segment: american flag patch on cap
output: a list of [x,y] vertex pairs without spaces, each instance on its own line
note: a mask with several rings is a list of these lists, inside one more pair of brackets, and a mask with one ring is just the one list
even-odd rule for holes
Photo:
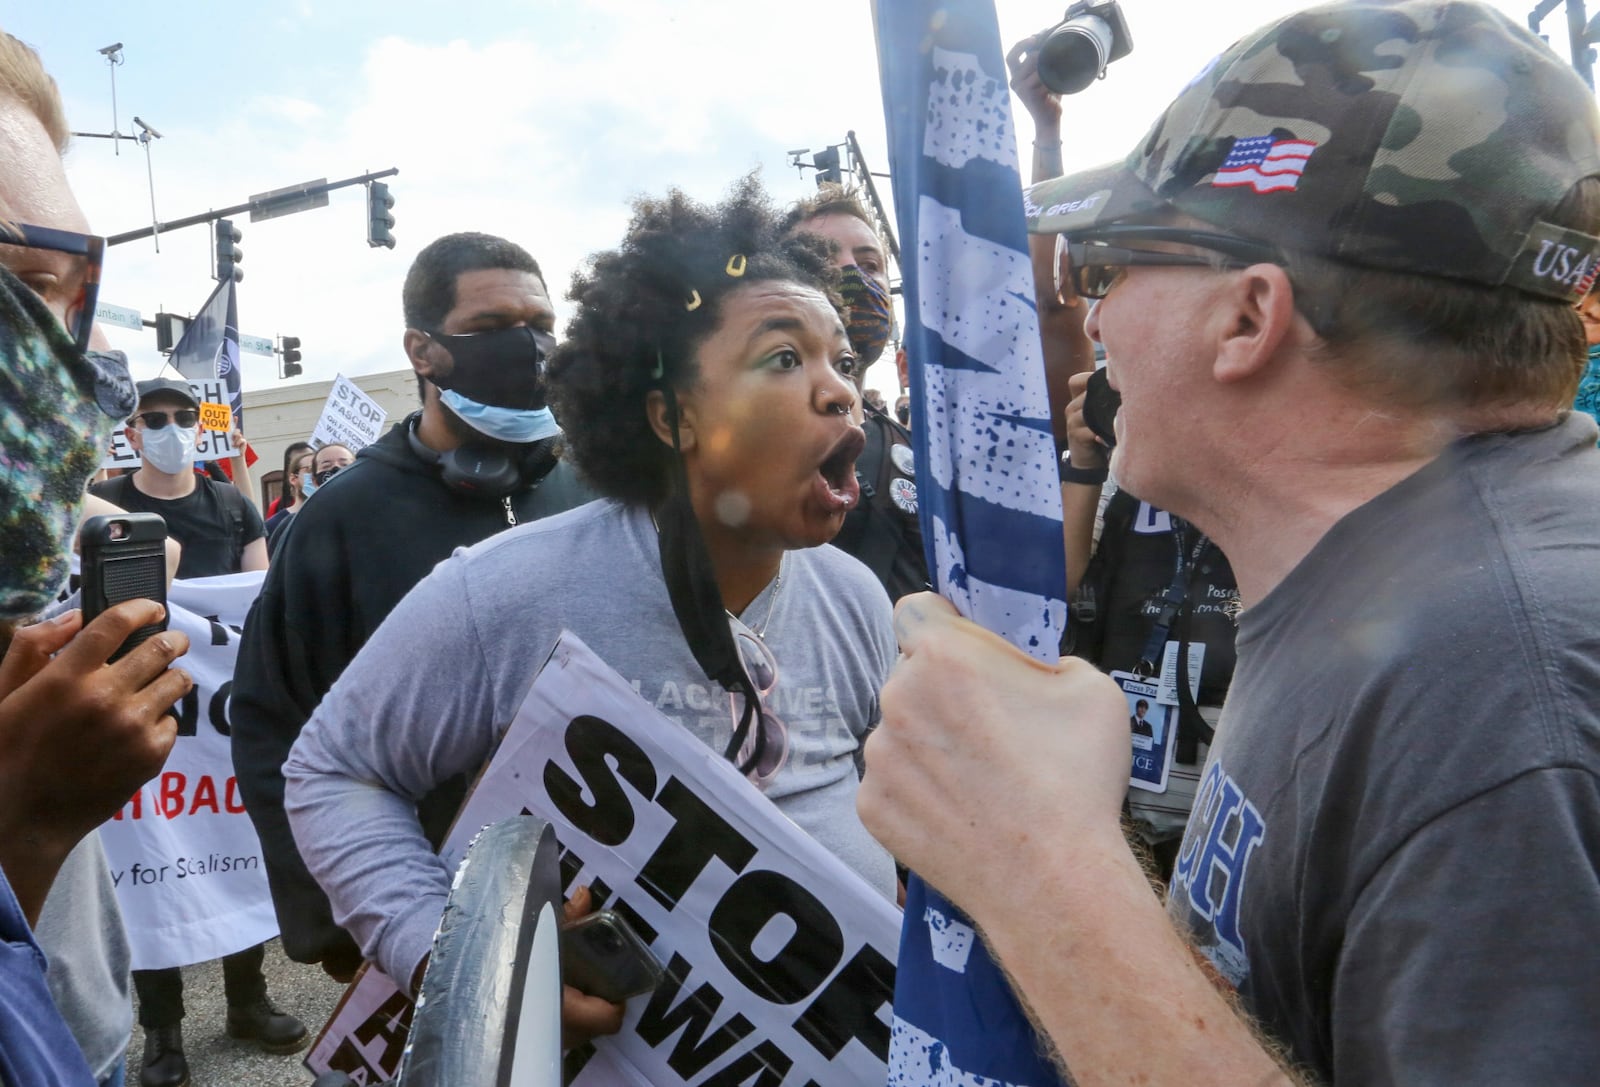
[[1250,186],[1258,193],[1295,189],[1311,155],[1318,145],[1312,142],[1292,139],[1277,139],[1271,136],[1238,137],[1212,182],[1213,187]]

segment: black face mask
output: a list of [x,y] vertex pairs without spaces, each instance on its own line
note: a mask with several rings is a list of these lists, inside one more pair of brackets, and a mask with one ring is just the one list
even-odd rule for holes
[[464,334],[428,333],[430,337],[450,354],[454,365],[450,374],[429,378],[437,387],[454,391],[463,397],[480,404],[516,410],[538,410],[546,407],[545,373],[549,357],[555,347],[554,334],[526,326]]

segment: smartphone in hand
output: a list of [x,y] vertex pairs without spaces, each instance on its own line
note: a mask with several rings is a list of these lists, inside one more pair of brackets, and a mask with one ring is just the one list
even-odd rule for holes
[[585,993],[618,1004],[655,989],[664,976],[664,970],[649,948],[620,914],[610,910],[602,910],[563,925],[560,934],[560,953],[563,982]]
[[[152,599],[166,607],[166,526],[163,518],[153,513],[120,513],[89,518],[80,529],[81,597],[85,625],[111,606],[133,599]],[[160,621],[135,630],[109,659],[115,662],[149,638],[167,628],[166,615]]]

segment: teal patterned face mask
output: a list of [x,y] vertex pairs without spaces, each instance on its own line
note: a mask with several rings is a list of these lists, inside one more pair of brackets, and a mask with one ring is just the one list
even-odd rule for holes
[[1587,368],[1581,381],[1575,398],[1574,407],[1589,414],[1600,423],[1600,345],[1589,346]]
[[86,482],[97,468],[114,429],[137,405],[124,354],[81,351],[47,306],[4,266],[0,266],[0,571],[0,620],[10,621],[31,616],[50,604],[68,578],[70,545],[82,507]]

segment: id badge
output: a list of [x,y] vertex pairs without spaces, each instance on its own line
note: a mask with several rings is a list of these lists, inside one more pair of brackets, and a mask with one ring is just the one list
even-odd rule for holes
[[1127,701],[1132,752],[1130,787],[1158,793],[1166,791],[1174,756],[1176,707],[1159,702],[1160,683],[1152,678],[1140,677],[1128,672],[1114,671],[1109,675],[1121,687]]
[[[1180,644],[1177,640],[1169,640],[1165,644],[1160,672],[1160,685],[1157,701],[1169,706],[1179,705],[1178,688],[1178,655]],[[1198,702],[1199,687],[1206,647],[1203,642],[1190,642],[1188,657],[1188,675],[1191,699]]]

